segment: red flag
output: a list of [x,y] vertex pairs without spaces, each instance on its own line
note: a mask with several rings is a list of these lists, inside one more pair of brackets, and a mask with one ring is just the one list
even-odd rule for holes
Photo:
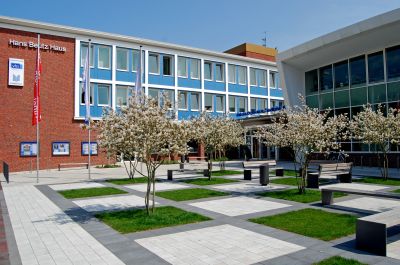
[[42,69],[41,65],[40,48],[40,42],[38,38],[37,56],[35,73],[34,94],[33,108],[32,119],[32,125],[36,125],[37,123],[41,121],[41,117],[40,98],[40,77]]

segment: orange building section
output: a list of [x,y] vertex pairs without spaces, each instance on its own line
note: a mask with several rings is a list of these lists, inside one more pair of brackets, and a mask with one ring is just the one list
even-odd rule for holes
[[247,57],[264,60],[267,61],[276,62],[277,49],[249,43],[244,43],[242,44],[237,46],[226,51],[224,52],[227,53]]

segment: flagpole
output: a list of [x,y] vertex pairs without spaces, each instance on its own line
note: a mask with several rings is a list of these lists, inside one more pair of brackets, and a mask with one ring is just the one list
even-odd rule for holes
[[88,46],[88,53],[87,57],[88,61],[88,70],[87,76],[88,74],[87,87],[87,91],[89,96],[87,97],[89,102],[85,104],[89,104],[89,115],[87,115],[88,117],[88,152],[88,178],[90,181],[91,177],[91,168],[90,170],[91,162],[91,126],[90,107],[90,99],[91,93],[90,74],[90,55],[91,43],[91,39],[89,39]]
[[[37,100],[37,108],[38,112],[36,116],[36,127],[37,147],[37,171],[36,182],[39,183],[39,168],[40,150],[40,145],[39,138],[40,134],[39,121],[39,115],[41,115],[40,111],[39,113],[40,107],[40,98],[38,95]],[[36,69],[37,73],[36,71],[35,78],[36,78],[35,82],[40,82],[37,80],[41,77],[38,77],[38,71],[40,71],[39,64],[40,43],[40,34],[38,34],[38,43],[37,52]],[[36,89],[38,89],[38,85],[36,85]]]

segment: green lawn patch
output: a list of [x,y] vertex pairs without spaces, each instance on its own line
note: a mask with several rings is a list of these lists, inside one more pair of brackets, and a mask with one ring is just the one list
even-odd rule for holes
[[400,193],[400,189],[395,189],[397,190],[390,191],[396,193]]
[[300,210],[276,215],[252,219],[250,221],[257,223],[306,236],[328,241],[355,233],[355,226],[357,218],[358,217],[346,214],[341,214],[329,212],[317,209],[303,209]]
[[[305,194],[299,194],[298,189],[292,189],[288,190],[278,191],[273,192],[269,192],[259,193],[258,195],[266,197],[270,197],[280,199],[299,202],[302,203],[309,203],[322,200],[321,199],[321,194],[320,190],[315,190],[307,189]],[[345,196],[347,195],[343,193],[334,193],[334,198]]]
[[[243,171],[233,170],[215,170],[217,171],[212,171],[212,176],[216,177],[220,176],[233,175],[243,174]],[[203,172],[200,173],[203,174]]]
[[158,192],[156,194],[157,196],[176,201],[182,201],[198,199],[219,196],[223,196],[228,195],[228,193],[217,191],[205,189],[197,188],[193,188],[195,189],[184,189],[168,191]]
[[134,184],[143,183],[147,183],[148,179],[147,177],[136,177],[132,179],[128,178],[114,179],[109,179],[105,181],[111,183],[118,185],[125,185]]
[[122,190],[111,187],[100,187],[98,188],[93,188],[75,189],[59,191],[59,193],[68,199],[81,198],[89,197],[102,196],[108,195],[123,194],[127,193],[128,192]]
[[[290,178],[286,178],[274,179],[269,182],[276,184],[280,184],[294,186],[298,186],[297,181],[301,181],[301,179],[299,178],[297,179],[293,177],[288,177]],[[321,179],[319,181],[320,184],[324,184],[328,182],[329,182],[329,180]]]
[[185,180],[182,182],[190,184],[205,186],[206,185],[211,185],[229,183],[238,182],[240,181],[235,180],[220,178],[211,178],[211,180],[210,180],[207,178],[198,178],[194,179],[191,179]]
[[314,265],[367,265],[367,264],[359,262],[359,261],[353,259],[349,259],[338,256],[334,256],[316,263],[311,264]]
[[396,186],[400,186],[400,179],[390,179],[384,180],[383,178],[379,177],[363,177],[365,178],[355,179],[353,177],[353,182],[369,183],[374,184],[389,185]]
[[161,228],[205,221],[212,219],[192,212],[189,212],[170,206],[164,207],[156,207],[155,212],[149,215],[148,216],[145,209],[137,209],[112,212],[107,212],[94,215],[102,221],[114,229],[121,233],[128,233],[149,230]]
[[118,168],[122,166],[115,164],[105,164],[103,165],[97,165],[96,168]]
[[[292,170],[290,170],[284,169],[284,176],[289,176],[287,177],[291,176],[289,177],[295,177],[296,175],[296,171]],[[276,171],[274,170],[270,171],[270,173],[273,173],[271,174],[276,175]]]

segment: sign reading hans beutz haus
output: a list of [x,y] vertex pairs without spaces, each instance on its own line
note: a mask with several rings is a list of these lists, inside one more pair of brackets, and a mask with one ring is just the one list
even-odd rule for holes
[[13,86],[24,86],[24,61],[23,59],[19,59],[9,58],[9,76],[8,85]]
[[[9,45],[13,47],[18,47],[25,48],[36,49],[39,47],[38,46],[37,42],[31,41],[20,41],[12,39],[9,39]],[[59,52],[63,53],[67,51],[66,47],[60,46],[53,44],[40,43],[40,49],[43,50],[47,50],[55,52]]]

